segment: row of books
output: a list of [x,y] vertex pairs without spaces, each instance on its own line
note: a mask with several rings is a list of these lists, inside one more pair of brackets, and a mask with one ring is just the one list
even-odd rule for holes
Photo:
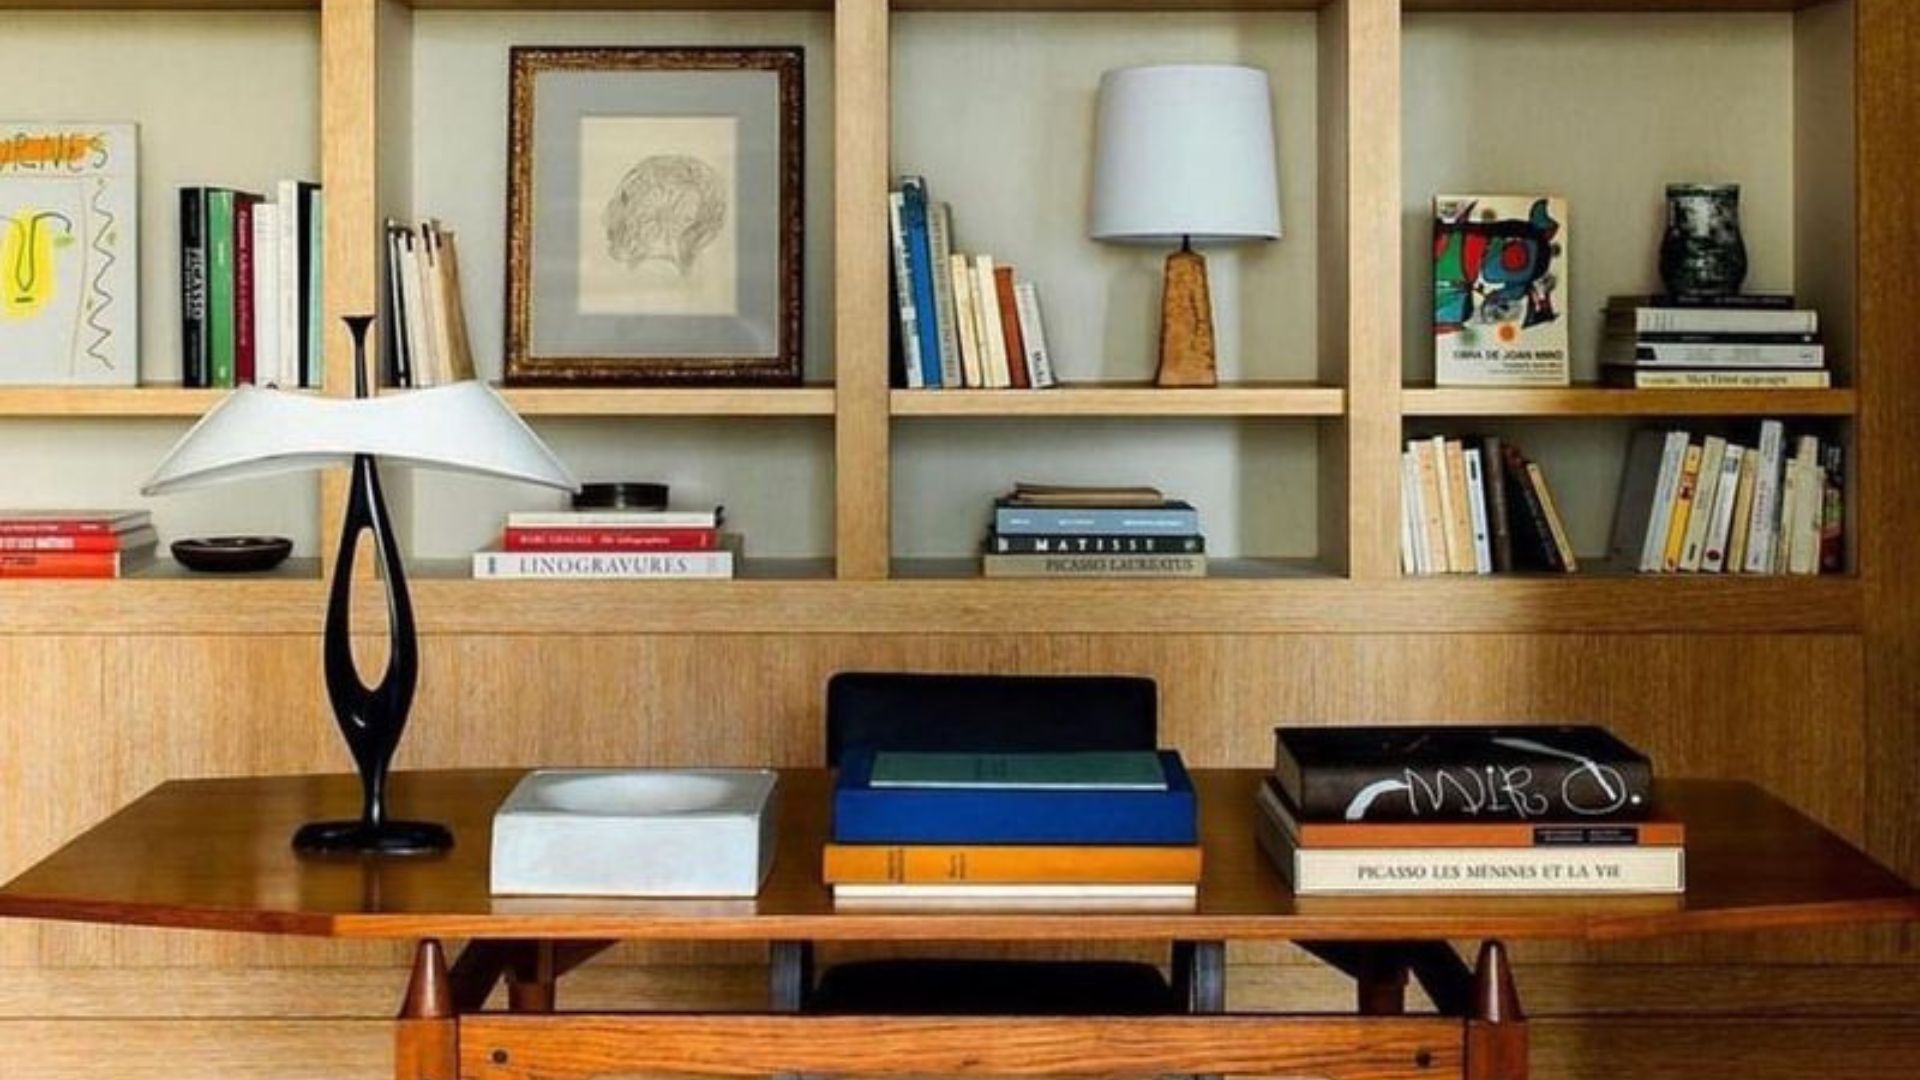
[[950,206],[930,200],[923,177],[907,176],[889,198],[898,383],[911,389],[966,388],[1038,389],[1056,385],[1036,285],[989,255],[968,255],[954,251]]
[[323,384],[323,199],[317,184],[288,180],[278,183],[272,202],[255,193],[208,187],[184,187],[179,191],[183,385],[190,387],[229,388],[242,385],[313,388]]
[[1765,294],[1722,297],[1613,297],[1606,308],[1601,356],[1605,381],[1612,385],[1643,389],[1824,389],[1831,385],[1817,311],[1796,308],[1792,295]]
[[1756,443],[1750,447],[1713,434],[1699,439],[1684,430],[1643,430],[1634,435],[1622,481],[1610,554],[1617,563],[1651,573],[1687,572],[1808,575],[1841,572],[1844,561],[1844,459],[1841,445],[1809,434],[1790,440],[1781,421],[1762,421]]
[[717,507],[709,511],[580,510],[547,512],[514,512],[509,515],[499,548],[474,553],[471,572],[476,579],[562,579],[585,580],[685,579],[728,579],[735,576],[738,539],[721,532],[725,509]]
[[0,510],[0,579],[107,579],[125,577],[153,563],[159,541],[147,510],[57,510]]
[[1648,758],[1602,728],[1587,726],[1470,726],[1455,727],[1277,728],[1275,768],[1256,791],[1257,840],[1297,894],[1672,894],[1685,889],[1685,827],[1652,802],[1653,767]]
[[389,312],[387,344],[388,382],[400,388],[424,388],[476,377],[461,291],[454,234],[432,218],[415,225],[389,219],[386,224],[387,307]]
[[1197,512],[1189,503],[1170,499],[1153,487],[1089,487],[1022,483],[996,502],[992,525],[985,543],[982,570],[984,577],[1047,578],[1104,577],[1153,578],[1206,576],[1207,560]]
[[1529,570],[1560,573],[1576,573],[1580,565],[1542,466],[1496,435],[1464,440],[1438,436],[1410,440],[1402,456],[1402,571],[1408,575],[1487,574]]
[[1178,754],[1170,751],[1033,753],[919,753],[858,749],[844,757],[833,792],[831,837],[823,852],[823,877],[837,904],[931,903],[945,906],[972,901],[993,904],[1046,903],[1192,906],[1203,868],[1193,787]]

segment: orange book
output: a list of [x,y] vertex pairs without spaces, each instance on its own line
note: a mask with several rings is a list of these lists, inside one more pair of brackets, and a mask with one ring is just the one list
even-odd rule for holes
[[44,551],[28,552],[0,551],[0,579],[108,579],[120,577],[121,569],[121,552]]
[[1200,880],[1202,856],[1199,846],[935,845],[828,844],[824,848],[823,875],[827,884],[1194,884]]
[[1011,387],[1018,389],[1030,388],[1031,382],[1026,362],[1026,351],[1018,317],[1013,268],[1008,266],[996,266],[994,270],[995,287],[998,298]]

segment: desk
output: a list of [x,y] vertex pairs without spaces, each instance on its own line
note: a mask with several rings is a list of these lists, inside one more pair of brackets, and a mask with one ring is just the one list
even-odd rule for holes
[[[498,770],[399,774],[392,790],[396,813],[450,823],[458,846],[444,859],[406,861],[301,862],[288,845],[295,826],[357,806],[357,782],[345,776],[176,781],[157,788],[0,889],[0,916],[292,935],[409,939],[418,943],[397,1026],[397,1080],[579,1080],[645,1071],[740,1077],[788,1073],[869,1075],[1288,1074],[1343,1080],[1511,1080],[1526,1076],[1526,1026],[1502,941],[1522,939],[1603,939],[1920,919],[1920,894],[1840,839],[1750,784],[1684,781],[1660,785],[1656,798],[1689,825],[1689,892],[1682,898],[1318,898],[1293,896],[1254,844],[1256,770],[1195,770],[1206,866],[1198,902],[1190,911],[836,910],[819,872],[828,827],[828,776],[819,769],[781,775],[779,849],[771,878],[755,900],[583,900],[492,897],[487,886],[491,813],[524,773]],[[820,1016],[800,1013],[807,944],[826,941],[1146,941],[1172,943],[1191,960],[1187,990],[1196,1014],[1145,1018]],[[565,973],[619,940],[768,941],[775,961],[768,1013],[569,1014],[556,1012],[556,986]],[[1293,941],[1355,979],[1356,1013],[1342,1016],[1235,1014],[1221,1010],[1221,945],[1227,940]],[[1434,1015],[1406,1015],[1403,990],[1416,978],[1440,1010]],[[510,1011],[484,1012],[484,1002],[504,980]],[[1480,941],[1471,969],[1446,942]],[[466,949],[450,964],[441,942],[465,938]]]

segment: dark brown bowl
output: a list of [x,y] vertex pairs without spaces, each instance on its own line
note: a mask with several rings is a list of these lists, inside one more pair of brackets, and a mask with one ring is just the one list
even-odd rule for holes
[[172,555],[180,565],[196,572],[219,573],[244,573],[271,570],[287,559],[293,548],[292,540],[282,537],[254,536],[184,538],[171,544]]

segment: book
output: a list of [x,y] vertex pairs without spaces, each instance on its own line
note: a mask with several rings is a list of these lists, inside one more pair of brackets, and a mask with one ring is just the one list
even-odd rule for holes
[[975,274],[974,295],[978,318],[977,332],[981,342],[981,358],[984,386],[996,389],[1011,388],[1012,382],[996,282],[995,262],[990,255],[976,255],[972,263]]
[[1142,555],[1205,554],[1205,540],[1201,535],[1177,536],[1042,535],[1017,535],[993,534],[988,538],[987,551],[992,554],[1015,555]]
[[1586,725],[1371,726],[1367,727],[1276,727],[1274,777],[1282,794],[1304,821],[1355,821],[1587,820],[1644,818],[1650,806],[1652,769],[1649,759],[1601,727]]
[[324,333],[326,324],[324,298],[324,197],[319,185],[302,183],[297,188],[300,204],[302,234],[299,269],[301,292],[300,326],[302,337],[298,385],[310,388],[323,387],[325,379]]
[[1421,548],[1427,555],[1429,574],[1443,574],[1449,572],[1446,521],[1441,478],[1441,457],[1431,440],[1419,439],[1408,444],[1415,456],[1419,485],[1420,525],[1423,537]]
[[208,332],[208,303],[207,190],[200,187],[183,187],[179,193],[179,245],[180,249],[182,382],[187,388],[209,387],[210,351]]
[[832,840],[841,843],[928,844],[1196,844],[1196,806],[1192,784],[1176,752],[1158,753],[1167,785],[1164,791],[885,789],[871,786],[874,752],[863,748],[848,752],[842,760],[832,796]]
[[922,385],[928,388],[941,387],[940,333],[935,305],[932,262],[932,246],[929,231],[929,202],[924,178],[916,176],[902,177],[903,222],[909,254],[908,265],[918,341],[917,353],[922,373]]
[[1547,484],[1545,474],[1538,464],[1530,461],[1526,466],[1529,482],[1536,494],[1547,525],[1552,543],[1557,551],[1559,568],[1566,573],[1578,573],[1579,564],[1568,532]]
[[1829,442],[1821,445],[1821,466],[1825,480],[1821,509],[1819,562],[1821,573],[1839,573],[1844,570],[1845,556],[1845,498],[1844,451],[1840,444]]
[[1636,336],[1640,334],[1781,334],[1814,335],[1819,332],[1818,312],[1772,306],[1692,307],[1618,306],[1609,307],[1604,323],[1609,335]]
[[965,254],[953,254],[950,259],[950,274],[955,300],[956,323],[960,349],[963,386],[967,388],[985,388],[978,307],[975,295],[975,276],[971,265]]
[[58,552],[97,553],[139,549],[158,545],[158,535],[151,526],[143,526],[125,532],[53,533],[34,535],[0,535],[0,551],[13,552]]
[[275,386],[280,385],[279,248],[278,204],[263,201],[252,207],[252,257],[251,316],[254,330],[255,362],[252,381],[254,385]]
[[151,513],[146,510],[126,510],[17,509],[0,511],[0,536],[71,536],[120,534],[151,525]]
[[1692,310],[1735,309],[1785,310],[1795,308],[1795,296],[1790,293],[1761,293],[1720,295],[1698,294],[1665,294],[1616,296],[1609,299],[1608,311],[1635,310],[1643,308]]
[[1567,572],[1558,545],[1553,536],[1546,512],[1527,460],[1514,445],[1503,445],[1509,487],[1509,497],[1520,512],[1514,515],[1516,543],[1516,564],[1549,572]]
[[208,387],[231,388],[235,386],[236,361],[235,254],[234,244],[236,192],[224,189],[208,189],[207,194],[207,231],[208,357]]
[[1751,532],[1752,512],[1760,454],[1756,448],[1748,448],[1742,456],[1733,512],[1733,518],[1724,567],[1726,573],[1744,573]]
[[1668,528],[1662,550],[1660,569],[1665,572],[1678,571],[1696,494],[1704,448],[1701,443],[1690,443],[1685,453],[1675,488],[1668,521]]
[[1375,822],[1303,822],[1288,804],[1273,777],[1266,777],[1257,796],[1260,808],[1276,822],[1295,845],[1308,848],[1384,849],[1389,848],[1527,848],[1557,846],[1682,846],[1687,828],[1681,820],[1653,813],[1647,820],[1597,823],[1573,819],[1549,821]]
[[1465,472],[1464,447],[1460,440],[1446,439],[1437,446],[1444,454],[1446,488],[1443,499],[1447,512],[1449,566],[1453,573],[1470,574],[1475,572],[1475,559],[1469,502],[1469,482]]
[[1409,449],[1402,452],[1401,499],[1401,519],[1402,573],[1406,575],[1428,575],[1432,573],[1429,554],[1426,549],[1424,530],[1424,514],[1417,453]]
[[256,342],[254,276],[254,210],[261,202],[260,196],[237,192],[234,201],[234,282],[233,287],[235,354],[234,385],[256,385]]
[[455,235],[430,218],[422,227],[435,258],[435,266],[439,280],[441,304],[439,321],[450,381],[466,381],[476,378],[461,289]]
[[1031,385],[1035,388],[1050,388],[1058,384],[1050,355],[1047,347],[1041,308],[1036,285],[1032,282],[1017,279],[1015,283],[1015,297],[1022,341],[1025,347]]
[[1802,436],[1797,441],[1795,454],[1789,467],[1797,473],[1797,482],[1791,486],[1792,496],[1786,505],[1783,531],[1788,538],[1787,574],[1810,575],[1818,573],[1820,520],[1825,488],[1825,478],[1819,466],[1819,440],[1813,436]]
[[1501,438],[1488,435],[1481,440],[1482,463],[1485,489],[1484,498],[1488,509],[1491,554],[1494,572],[1499,573],[1511,572],[1514,568],[1512,531],[1505,476],[1505,464]]
[[1166,774],[1155,751],[1014,752],[1010,753],[910,752],[880,750],[875,753],[868,783],[877,788],[1000,790],[1167,790]]
[[1200,533],[1198,513],[1190,504],[1172,500],[1156,507],[1046,507],[1026,506],[1004,499],[996,504],[993,525],[995,534],[1018,535],[1082,535],[1190,536]]
[[1568,294],[1568,241],[1566,200],[1552,196],[1444,195],[1434,202],[1434,318],[1436,383],[1441,386],[1566,386],[1570,380],[1568,325],[1564,299]]
[[1207,561],[1203,554],[986,554],[982,561],[982,576],[995,578],[1083,577],[1206,577]]
[[1047,484],[1019,481],[1012,492],[1004,498],[1006,502],[1014,505],[1048,507],[1083,507],[1102,508],[1135,507],[1160,508],[1169,501],[1160,489],[1143,485],[1125,486],[1070,485]]
[[510,527],[503,532],[502,549],[509,552],[544,551],[687,551],[716,550],[721,546],[720,532],[713,528],[516,528]]
[[829,884],[1194,884],[1200,880],[1203,858],[1199,845],[899,845],[827,843],[823,849],[822,879]]
[[1784,427],[1779,421],[1767,420],[1761,423],[1755,485],[1747,548],[1743,569],[1747,573],[1768,574],[1773,572],[1780,508],[1784,439]]
[[528,579],[532,578],[593,580],[636,579],[725,579],[734,576],[734,552],[727,550],[722,551],[647,553],[481,551],[473,554],[473,577],[477,579]]
[[1638,369],[1688,368],[1771,369],[1819,369],[1825,366],[1824,345],[1678,344],[1647,344],[1634,339],[1608,337],[1603,340],[1599,356],[1603,364]]
[[951,217],[949,204],[939,201],[930,207],[928,227],[931,256],[930,264],[940,355],[940,386],[944,388],[964,387],[952,277],[949,269],[951,262]]
[[906,386],[910,389],[925,388],[925,371],[920,354],[920,340],[911,266],[911,245],[907,237],[905,219],[905,196],[903,191],[889,192],[888,210],[894,285],[893,291]]
[[869,901],[873,900],[939,902],[1043,900],[1065,902],[1088,901],[1173,901],[1190,903],[1197,898],[1197,886],[1189,884],[1109,884],[1089,883],[1067,884],[870,884],[847,883],[833,885],[834,900]]
[[1701,569],[1728,441],[1718,436],[1707,436],[1703,441],[1699,471],[1677,568],[1680,572],[1695,572]]
[[[1664,432],[1654,429],[1642,429],[1635,433],[1630,443],[1620,482],[1612,536],[1608,551],[1609,560],[1621,566],[1633,566],[1642,571],[1649,570],[1657,505],[1670,498],[1675,469],[1667,468],[1673,455],[1668,450],[1674,440],[1685,441],[1685,432]],[[1659,493],[1663,485],[1669,490],[1664,498]],[[1664,542],[1664,529],[1659,539]]]
[[1688,369],[1662,370],[1608,365],[1603,368],[1604,381],[1609,385],[1631,389],[1694,389],[1703,390],[1826,389],[1832,386],[1831,374],[1825,370],[1692,370]]
[[709,511],[641,511],[619,510],[567,511],[517,511],[508,513],[507,526],[513,529],[558,529],[581,528],[610,529],[714,529],[724,522],[724,509],[718,507]]
[[1489,574],[1493,571],[1485,490],[1485,480],[1480,448],[1463,450],[1463,457],[1474,558],[1474,571],[1479,574]]
[[1746,451],[1740,445],[1730,444],[1724,450],[1719,478],[1716,485],[1713,505],[1706,532],[1700,568],[1703,572],[1716,573],[1724,572],[1742,466]]
[[[276,220],[280,234],[278,248],[279,353],[276,382],[283,388],[300,387],[303,332],[301,318],[305,297],[302,291],[301,267],[305,253],[303,238],[306,226],[302,216],[300,182],[285,178],[276,185]],[[387,331],[390,335],[394,324],[390,323]]]
[[1019,320],[1013,267],[996,265],[994,269],[994,281],[1011,387],[1015,389],[1028,389],[1033,387]]
[[153,543],[141,547],[112,551],[20,551],[0,550],[0,579],[112,579],[127,576],[152,564],[156,547]]

